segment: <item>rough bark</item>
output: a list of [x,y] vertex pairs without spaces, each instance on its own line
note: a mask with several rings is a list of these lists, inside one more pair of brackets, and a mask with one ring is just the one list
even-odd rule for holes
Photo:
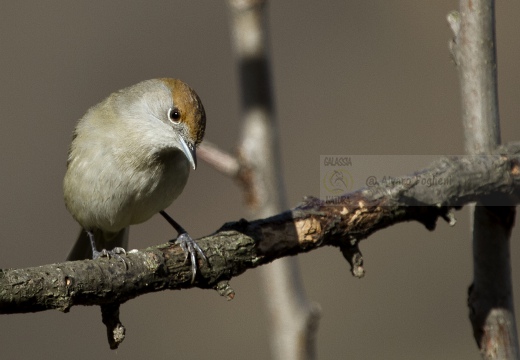
[[[129,253],[123,262],[115,258],[69,262],[22,269],[0,269],[0,314],[32,312],[56,309],[66,312],[74,305],[94,305],[119,304],[146,293],[194,287],[215,289],[230,299],[234,294],[227,281],[246,271],[280,258],[310,251],[323,246],[334,246],[340,249],[352,266],[351,271],[356,276],[363,276],[363,261],[358,248],[359,241],[384,228],[405,221],[418,221],[428,229],[433,230],[439,217],[454,225],[453,211],[468,203],[482,201],[491,206],[510,206],[520,202],[520,142],[500,148],[493,156],[462,156],[441,158],[429,167],[411,175],[399,178],[391,184],[381,184],[346,194],[332,201],[323,201],[309,196],[297,207],[268,218],[251,221],[243,220],[227,223],[214,233],[198,240],[208,259],[208,264],[199,261],[200,271],[192,285],[190,264],[185,262],[183,250],[175,244],[168,243]],[[432,186],[422,179],[443,179],[443,186]]]

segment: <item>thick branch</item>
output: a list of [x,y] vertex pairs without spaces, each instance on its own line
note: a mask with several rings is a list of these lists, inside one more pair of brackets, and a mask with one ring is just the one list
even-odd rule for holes
[[[333,201],[324,201],[308,197],[301,205],[272,217],[249,222],[244,220],[226,224],[215,233],[198,240],[206,255],[210,266],[199,261],[200,270],[194,284],[190,284],[191,276],[190,264],[185,263],[183,251],[176,245],[168,243],[129,253],[126,259],[127,268],[119,259],[102,259],[62,263],[31,268],[0,270],[0,314],[43,311],[49,309],[56,309],[67,312],[73,305],[102,305],[124,302],[143,294],[169,289],[178,289],[190,287],[228,289],[226,281],[250,269],[283,257],[310,251],[323,246],[338,246],[354,266],[353,272],[359,275],[362,261],[356,247],[359,241],[379,230],[403,221],[417,221],[425,225],[427,229],[433,230],[439,217],[451,222],[453,209],[473,201],[482,201],[494,205],[511,205],[520,202],[520,144],[515,143],[500,149],[499,155],[442,158],[426,169],[406,177],[399,178],[395,183],[366,188],[347,194]],[[443,179],[442,185],[436,186],[422,179]],[[232,290],[221,292],[232,298]]]
[[[516,359],[520,356],[514,312],[510,252],[510,238],[516,212],[514,207],[493,208],[482,206],[476,206],[472,214],[473,239],[474,281],[470,289],[468,303],[475,338],[485,359]],[[450,47],[458,67],[461,86],[462,116],[465,135],[465,146],[468,154],[480,154],[492,152],[500,143],[500,127],[498,103],[494,0],[460,0],[460,13],[453,12],[448,18],[455,35]],[[487,205],[483,202],[476,205]]]

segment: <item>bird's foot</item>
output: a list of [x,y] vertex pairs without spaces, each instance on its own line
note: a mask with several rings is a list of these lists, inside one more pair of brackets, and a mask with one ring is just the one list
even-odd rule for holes
[[188,233],[185,232],[180,234],[174,243],[180,245],[185,254],[185,263],[190,256],[192,274],[191,283],[193,284],[195,279],[197,270],[196,253],[198,253],[201,258],[207,263],[207,259],[201,248],[199,246],[191,237]]
[[122,255],[126,256],[126,251],[124,248],[120,247],[116,247],[111,250],[101,249],[103,250],[99,251],[93,249],[93,259],[95,260],[101,257],[105,257],[109,259],[112,257],[123,262],[125,266],[126,269],[128,269],[128,265],[126,260],[125,259]]

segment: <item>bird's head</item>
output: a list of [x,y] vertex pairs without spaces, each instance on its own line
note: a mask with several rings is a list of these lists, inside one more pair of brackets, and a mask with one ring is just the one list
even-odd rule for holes
[[206,122],[205,110],[200,99],[193,89],[180,80],[171,78],[162,78],[144,81],[128,88],[118,91],[115,100],[120,113],[119,118],[129,121],[125,126],[129,131],[135,143],[141,143],[144,147],[151,146],[156,151],[174,148],[181,150],[185,155],[194,170],[197,164],[196,148],[203,138],[205,132]]

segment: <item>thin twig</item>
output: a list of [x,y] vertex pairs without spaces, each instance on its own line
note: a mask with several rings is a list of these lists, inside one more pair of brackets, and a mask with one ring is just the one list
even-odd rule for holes
[[240,165],[236,157],[222,150],[214,144],[206,140],[202,143],[201,143],[197,150],[197,157],[207,163],[215,169],[220,172],[232,178],[236,178],[238,176],[240,169]]

